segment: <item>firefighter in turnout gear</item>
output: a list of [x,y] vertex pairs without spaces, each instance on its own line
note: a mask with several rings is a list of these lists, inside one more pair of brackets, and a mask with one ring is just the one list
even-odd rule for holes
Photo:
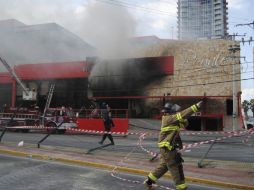
[[187,118],[189,117],[201,107],[202,101],[201,101],[195,104],[188,108],[178,113],[181,107],[176,104],[166,103],[163,110],[164,114],[162,117],[161,130],[159,136],[158,145],[160,149],[160,165],[155,169],[149,173],[148,178],[144,181],[144,185],[150,190],[154,190],[153,184],[168,171],[170,171],[174,182],[176,186],[176,190],[187,190],[187,184],[185,183],[185,179],[184,175],[182,162],[183,162],[180,152],[177,151],[182,148],[182,142],[179,133],[180,133],[180,129],[186,127],[188,124]]

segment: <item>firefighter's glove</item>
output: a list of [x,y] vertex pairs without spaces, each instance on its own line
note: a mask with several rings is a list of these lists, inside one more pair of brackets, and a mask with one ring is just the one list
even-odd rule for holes
[[176,163],[179,164],[184,162],[183,157],[182,159],[181,153],[177,152],[175,158]]
[[182,142],[177,142],[174,147],[178,150],[184,149],[183,148]]
[[175,148],[176,149],[180,149],[180,147],[178,143],[175,143],[174,149]]
[[175,148],[179,150],[181,150],[183,147],[182,141],[180,137],[178,136],[175,140]]
[[203,101],[201,101],[196,104],[199,108],[202,106]]

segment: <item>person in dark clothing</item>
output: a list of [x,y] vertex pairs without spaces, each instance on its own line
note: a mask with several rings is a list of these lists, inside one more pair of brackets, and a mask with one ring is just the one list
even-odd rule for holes
[[[110,116],[111,115],[107,105],[104,102],[102,105],[102,110],[101,110],[104,126],[106,132],[110,132],[112,127],[114,127],[115,126],[113,121]],[[105,140],[107,136],[113,146],[114,144],[113,136],[111,134],[105,133],[102,138],[102,139],[99,143],[99,144],[103,144],[104,140],[105,142]]]
[[[103,118],[104,121],[104,125],[105,129],[106,132],[110,132],[112,127],[114,127],[114,123],[112,119],[109,117],[104,120]],[[110,134],[105,133],[102,138],[102,139],[99,143],[99,144],[103,144],[103,143],[105,140],[107,136],[110,141],[113,146],[114,144],[113,136]]]

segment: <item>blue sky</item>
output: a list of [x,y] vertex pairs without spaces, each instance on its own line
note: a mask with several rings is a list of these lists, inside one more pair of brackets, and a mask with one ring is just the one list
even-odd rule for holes
[[[88,42],[108,49],[108,44],[113,42],[117,44],[121,42],[123,37],[138,36],[155,35],[161,38],[172,38],[176,39],[177,33],[177,0],[99,0],[11,0],[0,0],[0,19],[10,19],[14,18],[26,24],[37,24],[49,22],[55,22],[63,26]],[[235,33],[242,34],[246,33],[246,39],[254,35],[254,29],[249,26],[235,27],[235,25],[240,24],[249,23],[254,21],[254,0],[228,0],[229,8],[229,34]],[[253,78],[253,52],[254,41],[250,44],[241,45],[241,55],[246,57],[247,64],[242,59],[242,79]],[[249,99],[254,98],[254,80],[244,80],[242,84],[243,99]],[[109,13],[112,16],[106,17]]]
[[[254,1],[252,0],[229,0],[229,32],[230,34],[235,33],[241,34],[241,35],[246,33],[246,39],[247,41],[250,37],[250,36],[254,37],[254,26],[240,26],[236,27],[237,24],[252,23],[254,20],[254,12],[253,14],[254,6]],[[245,61],[241,59],[242,65],[242,79],[254,78],[253,77],[254,70],[253,63],[253,52],[254,42],[250,43],[252,44],[245,43],[244,46],[241,42],[241,56],[245,56],[246,57],[246,62],[250,62],[248,63],[244,63]],[[253,99],[254,97],[254,81],[253,79],[251,80],[242,81],[243,100],[244,99],[248,99],[246,100]],[[242,37],[238,37],[237,39],[241,40]]]

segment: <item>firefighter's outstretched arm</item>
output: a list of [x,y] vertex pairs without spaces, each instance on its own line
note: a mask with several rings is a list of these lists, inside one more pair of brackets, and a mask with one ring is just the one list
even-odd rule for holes
[[174,124],[174,123],[184,119],[186,119],[190,116],[195,112],[197,112],[200,108],[202,104],[202,101],[199,102],[189,107],[184,110],[173,115],[165,116],[163,116],[162,124],[163,128],[165,126],[171,125],[169,124]]
[[202,105],[203,101],[201,101],[197,103],[184,110],[180,112],[182,118],[185,119],[192,115],[194,113],[198,111]]

